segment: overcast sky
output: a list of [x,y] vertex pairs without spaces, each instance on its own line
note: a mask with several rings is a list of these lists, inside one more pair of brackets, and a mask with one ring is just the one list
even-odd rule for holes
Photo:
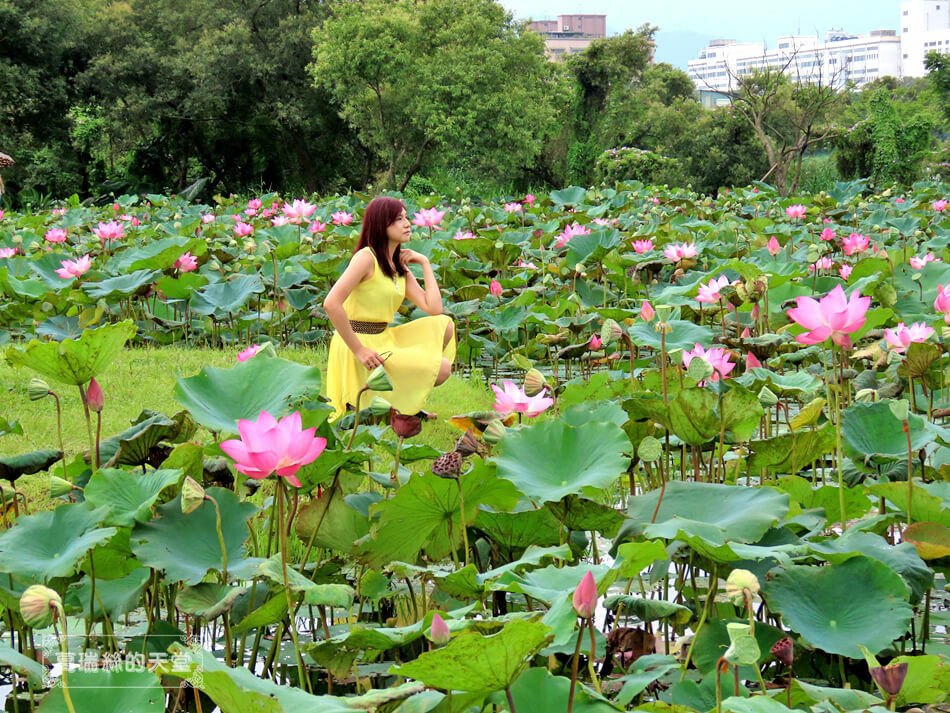
[[684,67],[687,59],[696,57],[700,49],[712,38],[728,38],[740,41],[763,41],[774,47],[776,36],[795,33],[824,35],[827,30],[839,28],[852,33],[864,33],[874,29],[899,29],[900,0],[794,0],[790,2],[769,1],[756,3],[745,0],[669,0],[657,2],[632,2],[628,0],[499,0],[519,18],[554,19],[560,14],[606,14],[608,35],[647,23],[660,27],[657,37],[657,60]]

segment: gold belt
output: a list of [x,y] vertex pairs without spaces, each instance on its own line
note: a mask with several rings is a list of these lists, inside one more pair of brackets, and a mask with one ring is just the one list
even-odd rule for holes
[[349,323],[354,333],[361,334],[369,334],[371,335],[383,333],[388,326],[386,322],[377,322],[353,320],[349,320]]

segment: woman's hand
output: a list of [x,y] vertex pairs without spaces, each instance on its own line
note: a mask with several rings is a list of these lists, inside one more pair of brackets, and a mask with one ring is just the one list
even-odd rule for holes
[[371,370],[378,366],[383,364],[383,359],[377,352],[366,347],[363,347],[355,352],[356,357],[367,370]]
[[427,257],[424,255],[415,251],[407,249],[400,249],[400,261],[404,268],[411,263],[416,263],[420,265],[423,265],[429,262]]

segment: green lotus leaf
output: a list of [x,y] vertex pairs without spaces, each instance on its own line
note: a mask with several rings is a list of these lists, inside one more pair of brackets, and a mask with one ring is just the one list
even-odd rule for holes
[[658,561],[666,560],[668,555],[661,540],[632,542],[619,545],[614,565],[619,571],[619,578],[627,579],[639,576],[645,569]]
[[631,613],[637,616],[639,620],[645,622],[665,619],[669,619],[680,625],[687,623],[693,616],[692,610],[685,606],[662,600],[654,599],[647,599],[633,595],[618,594],[607,597],[602,604],[606,609],[615,611],[622,607],[625,613]]
[[[289,562],[286,571],[286,579],[287,585],[291,591],[304,593],[304,600],[307,604],[345,608],[349,608],[352,604],[355,593],[353,589],[347,585],[341,584],[318,584],[298,573]],[[284,571],[279,553],[260,563],[257,573],[266,577],[280,587],[285,587]]]
[[[890,410],[890,400],[871,403],[855,403],[848,407],[842,414],[841,432],[845,453],[854,459],[872,458],[879,461],[906,459],[908,451],[907,435],[903,431],[902,423]],[[935,437],[931,431],[925,428],[925,419],[914,414],[909,414],[908,419],[911,440],[910,447],[913,451],[917,451],[933,441]]]
[[208,247],[208,241],[201,239],[177,236],[150,240],[142,246],[133,246],[121,249],[106,263],[105,269],[113,274],[123,274],[138,270],[164,270],[172,266],[179,257],[186,252],[190,252],[196,256],[204,254]]
[[889,665],[907,663],[908,667],[902,688],[895,702],[902,708],[915,704],[930,704],[946,702],[950,689],[950,664],[945,656],[928,654],[911,656],[903,655],[890,660]]
[[162,490],[177,483],[181,474],[181,470],[154,470],[141,475],[118,469],[103,469],[93,473],[84,489],[85,500],[93,507],[104,508],[108,514],[104,517],[103,522],[111,525],[130,526],[137,522],[145,522],[151,518],[151,509]]
[[618,571],[609,568],[605,565],[583,565],[561,567],[553,565],[520,573],[510,571],[495,579],[486,583],[489,590],[514,592],[527,595],[551,605],[562,600],[568,600],[583,578],[588,572],[592,572],[597,583],[599,592],[604,593],[616,579]]
[[749,444],[752,454],[748,461],[748,467],[753,473],[764,467],[771,473],[789,474],[793,475],[822,456],[834,450],[836,439],[833,424],[829,423],[815,430],[801,430],[761,440],[753,441]]
[[85,618],[90,616],[90,603],[93,599],[92,618],[100,621],[103,617],[103,607],[112,621],[123,615],[136,609],[140,604],[140,598],[150,578],[151,570],[140,566],[124,577],[110,580],[101,579],[97,576],[95,583],[95,597],[93,598],[92,581],[88,576],[70,586],[64,602],[68,610],[79,610]]
[[266,410],[275,418],[281,418],[289,412],[289,401],[306,395],[319,393],[321,381],[319,369],[298,364],[262,353],[254,358],[226,369],[206,366],[197,376],[176,379],[175,397],[201,425],[219,433],[236,434],[238,419],[257,420],[261,410]]
[[191,300],[191,310],[195,313],[208,316],[213,315],[220,318],[224,318],[239,312],[253,294],[264,292],[264,284],[258,275],[243,274],[234,277],[228,281],[213,283],[202,288],[193,294]]
[[804,371],[791,371],[781,374],[759,367],[746,370],[743,375],[737,377],[733,380],[746,387],[753,393],[758,393],[763,387],[767,387],[775,394],[782,397],[789,396],[800,397],[805,394],[816,392],[823,386],[820,379]]
[[15,575],[27,582],[44,582],[55,577],[65,577],[71,574],[90,549],[112,537],[118,531],[113,527],[101,528],[97,527],[107,513],[103,510],[93,510],[82,504],[63,504],[52,510],[19,517],[14,526],[0,534],[0,571]]
[[567,495],[580,494],[595,496],[624,472],[629,464],[629,458],[625,453],[631,449],[630,441],[619,427],[612,423],[602,422],[589,422],[577,427],[570,426],[558,420],[552,420],[524,427],[507,435],[499,446],[500,452],[494,460],[498,467],[499,477],[509,480],[526,496],[538,502],[557,501]]
[[230,610],[234,606],[236,599],[247,592],[247,588],[204,582],[191,587],[185,587],[178,594],[175,600],[175,606],[183,613],[199,616],[206,620],[211,620]]
[[559,522],[552,512],[545,508],[508,513],[494,513],[479,509],[475,523],[476,527],[490,537],[495,543],[509,552],[518,551],[533,545],[542,546],[549,546],[558,544],[560,540],[559,534],[561,530]]
[[774,573],[772,579],[764,583],[762,590],[771,610],[781,614],[786,625],[814,646],[830,654],[839,654],[854,658],[862,657],[859,645],[865,646],[873,653],[879,652],[908,631],[913,609],[907,601],[908,588],[900,576],[884,563],[860,555],[842,563],[819,567],[794,565]]
[[237,636],[241,635],[248,631],[277,623],[283,618],[288,610],[288,604],[285,592],[280,591],[256,609],[249,613],[237,624],[232,626],[232,635]]
[[[165,572],[168,581],[182,581],[193,586],[202,581],[209,570],[221,571],[223,562],[216,526],[216,512],[213,504],[206,501],[188,515],[182,514],[180,496],[171,501],[155,508],[155,517],[147,522],[136,525],[131,534],[131,548],[142,564]],[[228,571],[236,577],[252,577],[260,560],[245,558],[245,542],[248,536],[247,521],[259,509],[252,504],[240,501],[232,491],[217,487],[206,488],[206,494],[216,500],[221,512],[221,529],[227,551]]]
[[[511,686],[510,690],[515,709],[520,713],[566,713],[571,683],[570,677],[555,676],[545,669],[536,667],[525,670]],[[585,685],[581,684],[576,687],[572,709],[578,713],[616,713],[617,707]]]
[[741,442],[747,442],[752,435],[759,427],[764,411],[758,397],[752,392],[734,383],[724,395],[721,402],[717,407],[725,429],[731,432],[736,439]]
[[63,452],[44,449],[16,456],[6,456],[0,457],[0,478],[13,482],[23,475],[28,475],[46,470],[63,457]]
[[[733,623],[748,624],[748,620],[731,620],[709,619],[696,636],[693,652],[694,661],[696,666],[703,675],[709,675],[715,670],[717,662],[730,645],[730,637],[728,631],[728,624]],[[758,622],[755,626],[754,638],[760,650],[767,652],[780,639],[787,634],[783,631],[773,626]],[[740,668],[740,678],[755,678],[754,669],[750,665],[742,664]]]
[[811,709],[814,704],[830,701],[841,710],[852,711],[873,709],[872,706],[878,706],[884,703],[882,699],[870,693],[854,689],[845,689],[815,685],[798,679],[794,679],[791,688],[792,702],[793,708],[799,709],[803,705]]
[[391,669],[391,673],[420,681],[428,687],[486,693],[503,689],[511,685],[528,665],[531,659],[551,638],[550,628],[540,622],[515,619],[506,624],[500,632],[489,636],[484,636],[474,631],[467,631],[455,637],[444,647],[424,653],[414,660]]
[[586,196],[586,189],[579,186],[571,186],[551,192],[549,197],[552,202],[558,205],[577,205],[583,202]]
[[624,518],[622,514],[613,508],[592,500],[572,495],[567,495],[559,501],[546,503],[545,507],[551,511],[559,521],[571,530],[588,531],[597,531],[605,537],[611,538],[615,536]]
[[917,522],[906,528],[902,536],[902,541],[913,544],[922,560],[930,560],[950,556],[950,528],[939,523]]
[[10,667],[15,673],[27,679],[31,686],[38,689],[43,688],[43,681],[47,672],[44,666],[43,666],[36,661],[24,655],[5,644],[0,644],[0,664]]
[[192,436],[197,427],[186,411],[180,411],[170,418],[160,413],[143,410],[130,428],[101,442],[99,447],[100,461],[107,467],[119,465],[143,465],[150,462],[151,449],[163,441],[179,442]]
[[[138,713],[162,713],[165,709],[165,694],[158,675],[150,670],[125,670],[118,668],[93,671],[77,670],[69,673],[69,687],[71,702],[75,711],[134,711]],[[53,687],[38,709],[44,713],[69,713],[70,709],[66,703],[62,687]]]
[[[665,335],[665,343],[667,352],[674,349],[692,350],[696,344],[708,344],[712,341],[713,333],[711,329],[686,320],[671,319],[668,323],[673,330]],[[657,350],[661,349],[661,336],[652,323],[639,321],[627,330],[633,342],[641,346],[647,346]]]
[[726,713],[792,713],[792,710],[777,700],[766,696],[745,697],[739,696],[732,696],[722,701],[722,710]]
[[22,435],[23,431],[19,422],[15,420],[12,422],[0,417],[0,437],[8,435]]
[[[789,493],[793,500],[799,504],[805,510],[817,508],[824,508],[828,521],[833,522],[841,520],[838,486],[823,486],[816,488],[806,479],[799,476],[787,476],[779,479],[774,486]],[[845,518],[850,519],[856,519],[867,513],[872,504],[870,499],[862,488],[845,488]]]
[[876,484],[867,487],[867,491],[873,496],[883,497],[906,514],[910,497],[911,516],[914,521],[936,523],[950,527],[950,509],[944,506],[949,503],[946,498],[932,492],[926,487],[916,482],[912,483],[910,496],[908,496],[908,487],[906,482],[889,482]]
[[160,278],[157,282],[158,289],[169,299],[188,299],[196,290],[201,288],[208,284],[208,279],[204,276],[194,272],[189,272],[176,277],[167,276]]
[[700,446],[717,436],[720,430],[720,420],[717,413],[717,397],[711,392],[702,388],[694,387],[680,390],[670,402],[668,408],[668,420],[671,430],[688,445]]
[[347,554],[354,554],[356,549],[355,542],[370,532],[370,522],[368,517],[346,503],[342,495],[339,491],[331,496],[332,491],[327,490],[318,498],[314,498],[299,508],[294,524],[297,535],[303,542],[307,542],[319,524],[319,530],[313,542],[316,547],[328,548]]
[[627,673],[618,679],[625,684],[616,697],[616,702],[623,706],[627,706],[630,702],[650,684],[661,677],[674,668],[678,666],[674,656],[660,654],[651,654],[638,657],[629,668]]
[[84,282],[81,288],[93,298],[106,298],[126,297],[136,292],[142,287],[151,283],[160,275],[161,271],[143,269],[127,274],[120,275],[97,282]]
[[127,321],[92,329],[86,329],[78,339],[65,339],[60,342],[41,342],[33,339],[24,347],[10,346],[6,353],[7,360],[14,366],[25,366],[47,377],[68,385],[83,385],[102,372],[119,353],[124,345],[137,331],[132,321]]

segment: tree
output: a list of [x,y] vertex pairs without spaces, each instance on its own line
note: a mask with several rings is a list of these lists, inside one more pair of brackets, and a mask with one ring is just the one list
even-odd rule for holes
[[310,68],[315,83],[328,91],[340,107],[342,117],[381,160],[381,182],[401,190],[420,169],[451,154],[468,156],[504,171],[523,165],[539,153],[544,137],[552,130],[555,107],[559,99],[553,66],[545,58],[541,37],[522,28],[501,5],[490,0],[368,0],[333,4],[331,17],[314,32],[314,60]]

